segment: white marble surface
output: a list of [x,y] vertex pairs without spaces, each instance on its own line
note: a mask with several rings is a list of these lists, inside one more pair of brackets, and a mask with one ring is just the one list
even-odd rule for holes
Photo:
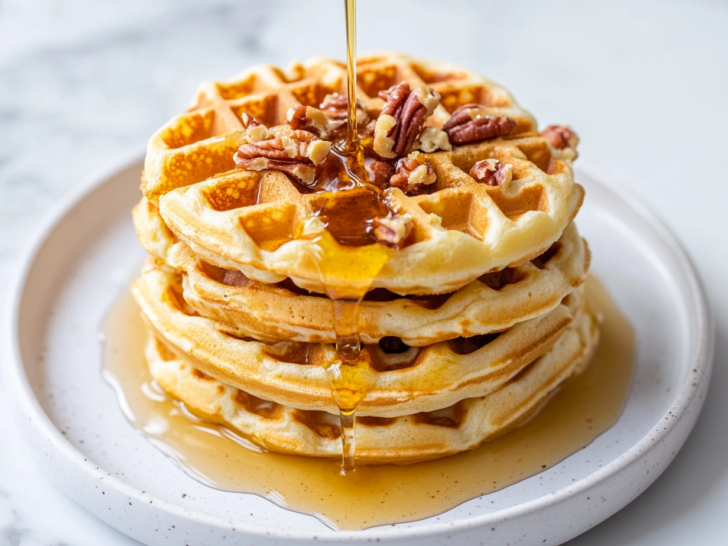
[[[717,325],[716,366],[710,395],[697,428],[671,467],[646,493],[616,516],[569,544],[573,545],[676,546],[690,542],[708,546],[725,544],[725,515],[728,509],[728,400],[723,393],[728,384],[728,286],[723,277],[728,264],[728,180],[722,166],[728,144],[728,4],[719,0],[634,2],[627,0],[579,2],[387,1],[360,0],[359,51],[396,50],[451,60],[474,68],[507,85],[542,123],[570,122],[582,135],[581,160],[604,178],[627,189],[660,216],[685,244],[701,272],[712,303]],[[90,176],[143,146],[150,133],[188,103],[199,81],[226,77],[255,62],[284,63],[318,54],[344,57],[341,1],[139,0],[95,2],[91,0],[0,0],[0,193],[0,304],[6,304],[8,283],[37,225],[59,199]],[[12,423],[0,419],[0,545],[128,545],[136,543],[87,514],[38,474]],[[0,397],[0,413],[5,414],[4,397]]]

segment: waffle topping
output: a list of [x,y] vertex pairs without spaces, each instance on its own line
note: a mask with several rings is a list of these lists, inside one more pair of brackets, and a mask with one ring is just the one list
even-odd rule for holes
[[396,172],[389,180],[390,186],[399,188],[406,193],[410,194],[418,192],[425,186],[430,185],[436,182],[437,178],[436,174],[431,164],[425,160],[425,158],[420,152],[413,152],[405,158],[400,159],[397,163]]
[[470,171],[470,175],[478,181],[490,186],[501,186],[506,185],[512,180],[512,165],[500,163],[498,159],[485,159],[474,164]]
[[540,133],[542,136],[546,137],[549,141],[552,147],[558,150],[566,150],[567,152],[571,152],[571,159],[576,159],[578,155],[576,148],[579,142],[579,137],[569,126],[550,125]]
[[340,245],[354,247],[370,245],[377,242],[372,224],[375,218],[387,216],[391,213],[384,202],[380,200],[378,195],[365,188],[358,188],[350,191],[342,192],[336,199],[329,193],[321,193],[319,198],[312,200],[312,207],[324,227]]
[[460,145],[473,143],[509,135],[518,125],[516,121],[504,116],[485,115],[485,106],[471,103],[457,108],[448,122],[443,126],[443,130],[448,134],[451,143]]
[[413,224],[411,216],[407,214],[402,215],[396,214],[395,215],[374,219],[374,234],[378,243],[396,250],[403,244],[413,229]]
[[444,131],[435,127],[429,126],[423,129],[420,135],[413,145],[413,150],[420,150],[426,153],[431,153],[438,150],[451,151],[452,149],[448,134]]
[[418,137],[426,120],[434,111],[440,100],[440,94],[430,87],[422,86],[412,90],[407,82],[404,81],[384,91],[379,91],[379,96],[386,101],[376,122],[374,134],[374,151],[379,155],[386,158],[396,158],[410,151]]
[[325,192],[336,192],[354,189],[365,185],[370,176],[366,169],[363,159],[359,154],[350,154],[344,148],[344,141],[340,139],[331,143],[330,153],[321,164],[317,165],[314,184],[307,184],[307,190],[314,193]]
[[366,169],[369,175],[369,181],[376,186],[383,189],[387,187],[391,182],[391,178],[395,173],[395,166],[388,162],[379,160],[372,160],[366,163]]
[[[329,119],[336,120],[346,120],[348,112],[348,98],[338,93],[334,93],[326,96],[320,105],[320,109]],[[369,116],[363,103],[357,99],[356,104],[357,124],[364,126],[369,120]]]
[[287,128],[280,131],[272,138],[255,142],[250,142],[242,145],[234,157],[236,165],[239,169],[258,171],[267,169],[280,171],[290,175],[305,184],[311,184],[315,178],[315,166],[321,164],[328,155],[331,147],[331,143],[319,139],[312,133],[302,130],[292,130]]
[[322,110],[308,106],[299,105],[288,110],[286,117],[288,123],[291,128],[295,130],[304,130],[310,132],[323,139],[329,139],[341,128],[346,124],[346,119],[333,119],[328,117]]
[[269,135],[268,128],[262,124],[255,118],[246,113],[242,113],[242,121],[245,128],[245,137],[248,142],[253,143],[268,139]]

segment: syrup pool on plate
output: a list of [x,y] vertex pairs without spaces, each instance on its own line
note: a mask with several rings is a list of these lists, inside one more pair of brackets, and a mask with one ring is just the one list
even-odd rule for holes
[[[226,428],[207,423],[189,413],[183,405],[166,395],[151,379],[144,356],[148,330],[130,293],[125,290],[104,321],[104,376],[115,388],[125,415],[152,443],[173,460],[191,477],[219,490],[257,494],[285,508],[317,517],[329,526],[340,529],[360,529],[423,519],[440,514],[464,502],[501,489],[552,467],[590,443],[615,423],[620,416],[628,394],[634,359],[634,335],[632,327],[597,281],[591,276],[586,284],[589,301],[603,316],[600,344],[590,365],[580,374],[566,381],[529,420],[510,432],[473,450],[440,459],[408,465],[358,466],[356,472],[341,475],[340,459],[320,459],[266,452],[247,439]],[[190,479],[180,473],[180,480]]]

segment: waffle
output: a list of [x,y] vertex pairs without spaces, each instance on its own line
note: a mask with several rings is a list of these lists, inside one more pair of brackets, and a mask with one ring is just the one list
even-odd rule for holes
[[[535,120],[502,88],[477,75],[450,64],[420,61],[395,54],[361,58],[358,67],[359,94],[371,115],[376,115],[383,105],[376,93],[402,80],[414,87],[426,84],[442,94],[442,101],[426,124],[442,128],[455,108],[473,101],[486,105],[485,113],[507,116],[517,121],[512,136],[459,147],[450,152],[424,154],[438,176],[432,194],[409,196],[396,187],[385,190],[388,206],[395,214],[409,214],[415,227],[406,247],[395,253],[373,280],[371,285],[403,295],[446,293],[460,288],[485,273],[523,264],[549,249],[577,213],[583,198],[583,188],[574,182],[570,158],[553,149],[548,139],[535,133]],[[245,112],[272,126],[283,124],[288,107],[300,104],[317,106],[327,93],[344,90],[345,76],[343,65],[324,59],[315,59],[286,72],[271,66],[254,67],[233,81],[204,84],[191,110],[176,118],[155,134],[149,142],[142,187],[147,198],[158,206],[167,226],[201,258],[218,267],[240,270],[248,278],[273,284],[290,277],[299,287],[321,293],[325,292],[316,258],[321,252],[321,237],[307,237],[306,227],[326,203],[343,207],[361,194],[362,188],[336,192],[304,193],[283,173],[272,171],[234,171],[233,153],[245,140],[239,115]],[[513,165],[513,180],[505,186],[478,184],[468,173],[473,164],[490,157]],[[367,246],[346,250],[351,261],[366,261]],[[327,276],[326,285],[347,286],[351,281],[345,274]]]
[[[424,346],[458,337],[467,337],[504,330],[521,321],[536,317],[554,308],[566,295],[583,282],[589,267],[590,256],[587,246],[572,223],[564,232],[560,240],[543,255],[518,267],[486,275],[451,294],[416,298],[404,298],[382,291],[373,292],[366,297],[360,308],[359,332],[363,343],[375,343],[384,337],[396,336],[409,346]],[[290,283],[266,284],[251,280],[236,272],[228,272],[206,263],[173,237],[161,219],[155,206],[144,198],[134,209],[134,221],[139,239],[158,265],[170,265],[183,273],[184,299],[201,315],[216,321],[222,330],[241,337],[252,337],[268,343],[285,340],[315,343],[334,343],[333,310],[329,299],[299,289]]]
[[[498,389],[483,397],[465,399],[439,411],[415,413],[392,418],[372,417],[359,417],[357,421],[357,460],[370,463],[409,462],[434,458],[474,448],[482,442],[504,433],[525,419],[569,376],[580,371],[588,362],[598,341],[598,330],[595,318],[583,306],[577,311],[575,319],[547,353],[529,364]],[[200,372],[155,337],[151,335],[146,354],[152,376],[165,391],[183,402],[189,410],[203,418],[238,430],[269,450],[319,457],[336,457],[341,455],[340,427],[336,416],[326,412],[295,409],[261,399]]]
[[[393,351],[385,344],[365,346],[360,364],[368,386],[367,393],[357,407],[357,415],[387,417],[422,411],[432,411],[446,407],[464,398],[482,396],[499,388],[551,347],[572,321],[582,299],[578,288],[551,312],[517,324],[503,333],[450,340],[421,348],[396,346]],[[221,381],[258,397],[298,409],[327,411],[333,413],[337,412],[325,368],[334,358],[334,345],[287,342],[268,344],[249,338],[237,338],[223,331],[215,321],[200,316],[183,300],[180,276],[151,267],[133,284],[133,293],[146,320],[160,339],[195,368]]]

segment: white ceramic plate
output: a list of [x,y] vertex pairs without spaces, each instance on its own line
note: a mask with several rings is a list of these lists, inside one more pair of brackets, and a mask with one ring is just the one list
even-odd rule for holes
[[222,492],[204,486],[185,475],[126,422],[114,395],[101,376],[101,347],[97,338],[104,313],[140,265],[144,253],[135,239],[129,211],[137,201],[141,161],[136,161],[102,179],[64,206],[42,232],[25,261],[12,298],[5,346],[10,354],[6,380],[16,416],[43,469],[76,501],[119,530],[149,545],[206,544],[287,545],[317,542],[359,544],[380,541],[399,545],[558,544],[580,534],[624,507],[659,476],[679,450],[698,416],[708,384],[712,359],[713,333],[703,291],[688,259],[673,238],[645,209],[580,170],[578,180],[587,188],[587,199],[577,221],[593,252],[593,269],[637,330],[637,364],[628,404],[618,423],[586,448],[538,476],[452,509],[436,518],[356,532],[334,532],[312,517],[286,511],[257,496]]

